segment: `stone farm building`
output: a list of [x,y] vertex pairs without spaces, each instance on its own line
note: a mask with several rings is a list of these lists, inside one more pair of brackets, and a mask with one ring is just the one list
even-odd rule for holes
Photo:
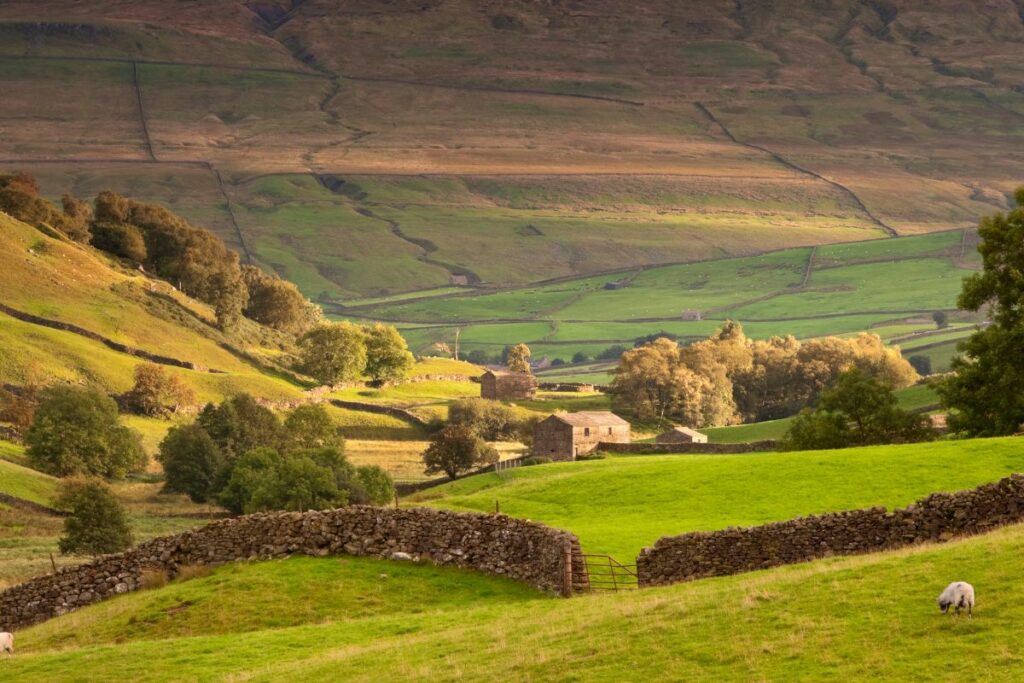
[[480,377],[481,393],[481,398],[504,401],[517,400],[529,400],[535,398],[537,387],[537,381],[531,373],[518,373],[489,370]]
[[534,429],[533,455],[559,461],[573,461],[577,456],[594,451],[600,442],[621,443],[630,443],[631,435],[629,423],[610,412],[578,412],[555,414],[538,423]]
[[684,426],[677,426],[657,436],[655,441],[659,444],[698,443],[707,443],[708,439],[707,435]]

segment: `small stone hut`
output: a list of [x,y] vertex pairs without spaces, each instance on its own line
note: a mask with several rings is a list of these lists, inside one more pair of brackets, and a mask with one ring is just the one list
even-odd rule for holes
[[596,411],[592,412],[561,413],[553,415],[538,423],[534,429],[533,455],[559,461],[573,461],[577,456],[593,452],[601,442],[612,443],[631,443],[631,433],[629,423],[611,412]]
[[684,310],[681,315],[681,319],[684,321],[698,321],[702,320],[702,316],[701,311],[697,310]]
[[687,427],[681,426],[677,426],[657,436],[655,442],[659,444],[700,443],[708,443],[708,438],[705,434]]
[[518,400],[530,400],[535,398],[538,384],[536,378],[530,373],[518,373],[489,370],[480,377],[481,397],[485,399],[505,401]]

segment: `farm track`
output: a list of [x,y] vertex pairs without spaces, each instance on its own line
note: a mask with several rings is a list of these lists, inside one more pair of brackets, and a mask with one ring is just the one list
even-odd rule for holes
[[899,233],[892,227],[873,214],[855,192],[841,183],[830,179],[817,172],[802,166],[767,148],[739,140],[723,122],[715,116],[707,106],[700,102],[695,102],[694,105],[709,121],[718,126],[728,139],[738,145],[765,153],[780,164],[790,169],[817,179],[832,186],[846,194],[865,215],[891,237],[898,237]]

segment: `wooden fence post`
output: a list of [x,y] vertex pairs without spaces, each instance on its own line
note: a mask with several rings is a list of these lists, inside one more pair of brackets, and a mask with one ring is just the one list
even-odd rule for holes
[[573,593],[573,561],[572,548],[571,544],[565,544],[563,552],[563,588],[562,593],[563,597],[571,597]]

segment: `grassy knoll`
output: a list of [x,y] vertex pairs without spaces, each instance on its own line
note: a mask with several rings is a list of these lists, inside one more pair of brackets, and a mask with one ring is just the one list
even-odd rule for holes
[[[926,680],[957,681],[967,675],[995,681],[1019,681],[1024,664],[1017,625],[1024,616],[1019,576],[1024,570],[1024,526],[1014,526],[975,538],[851,558],[833,558],[800,565],[625,594],[608,594],[570,600],[533,600],[492,579],[446,578],[442,593],[454,591],[452,599],[418,593],[436,569],[396,567],[362,560],[300,559],[218,570],[214,575],[151,592],[121,597],[20,633],[18,655],[4,665],[18,681],[75,681],[97,673],[109,679],[147,681],[244,679],[257,681],[294,680],[595,680],[666,679],[682,681],[723,680]],[[952,576],[971,580],[979,591],[975,619],[956,621],[939,613],[933,600]],[[387,611],[393,604],[376,592],[377,571],[390,575],[379,582],[391,589],[398,571],[413,596],[422,595],[428,609],[416,613]],[[226,623],[238,608],[250,614],[258,630],[238,636],[239,620]],[[359,588],[372,600],[367,608],[344,592]],[[207,615],[209,625],[193,629],[191,611]],[[95,632],[100,643],[77,645],[84,631]],[[213,591],[216,585],[239,600],[224,604]],[[315,585],[316,602],[294,588]],[[948,665],[950,651],[961,652],[964,664]],[[318,576],[341,581],[341,588],[310,580]],[[143,636],[132,642],[108,642],[122,634]],[[342,606],[355,610],[359,618],[344,618]],[[242,579],[268,592],[245,590]],[[150,640],[163,634],[178,636],[168,640]]]
[[807,452],[724,455],[623,456],[597,461],[541,465],[465,479],[418,494],[413,500],[449,509],[491,511],[497,499],[503,512],[548,523],[577,532],[586,550],[611,554],[621,561],[633,561],[641,547],[653,544],[662,535],[762,523],[802,515],[874,505],[901,506],[934,491],[965,489],[1024,469],[1024,440],[1009,438]]
[[[46,505],[50,504],[56,490],[57,480],[49,476],[24,466],[0,458],[0,492],[22,499]],[[6,446],[0,443],[0,450],[7,450]]]
[[435,612],[454,611],[474,603],[517,603],[545,597],[526,585],[466,570],[343,556],[326,560],[298,557],[280,561],[233,564],[206,572],[211,576],[170,583],[165,590],[145,591],[36,627],[24,647],[47,649],[204,635],[236,634],[327,622],[345,622],[354,625],[374,617],[397,614],[419,615]]

